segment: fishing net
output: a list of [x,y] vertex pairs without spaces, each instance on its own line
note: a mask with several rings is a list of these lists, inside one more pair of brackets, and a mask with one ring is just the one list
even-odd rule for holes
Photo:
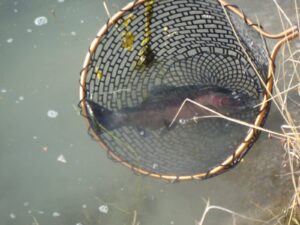
[[[92,42],[84,63],[80,81],[80,105],[83,116],[87,119],[90,133],[108,153],[111,158],[131,168],[137,173],[172,180],[202,179],[218,174],[237,164],[259,136],[259,130],[254,128],[263,126],[270,106],[269,98],[272,91],[272,79],[276,49],[269,55],[264,38],[267,34],[258,25],[251,22],[238,8],[223,1],[209,0],[196,1],[192,0],[174,0],[152,1],[139,0],[131,3],[111,18]],[[183,102],[188,98],[190,89],[199,90],[200,99],[214,94],[208,90],[221,90],[233,99],[248,99],[243,104],[243,109],[233,110],[229,113],[220,109],[221,115],[203,108],[201,112],[207,111],[204,116],[181,121],[174,114],[171,100]],[[172,116],[165,126],[149,128],[159,116],[158,112],[166,113],[169,106]],[[106,115],[119,115],[121,111],[133,115],[133,121],[121,123]],[[138,110],[140,105],[146,105],[148,99],[155,99],[156,108],[151,107],[141,115]],[[290,30],[282,34],[272,36],[272,38],[281,38],[283,42],[291,39],[295,32]],[[245,122],[254,126],[246,126],[231,120],[234,119]],[[91,107],[90,102],[99,106],[101,110]],[[176,121],[177,126],[172,126],[171,121]],[[221,117],[225,114],[230,119]],[[177,104],[178,110],[182,105]],[[144,126],[138,124],[149,124]]]

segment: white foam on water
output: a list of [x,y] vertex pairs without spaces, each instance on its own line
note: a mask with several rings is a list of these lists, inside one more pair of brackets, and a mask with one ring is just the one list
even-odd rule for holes
[[56,118],[58,116],[58,112],[54,110],[50,110],[47,112],[47,116],[50,118]]
[[10,216],[11,219],[15,219],[16,217],[17,216],[13,213],[11,213]]
[[67,163],[66,159],[65,159],[64,155],[60,154],[62,155],[60,155],[57,157],[57,161],[61,162],[62,163]]
[[10,38],[5,41],[8,43],[12,43],[13,42],[13,38]]
[[42,26],[48,23],[48,21],[47,17],[43,16],[39,17],[38,17],[34,20],[34,24],[37,26]]
[[54,217],[59,217],[60,215],[60,213],[58,212],[53,212],[52,215]]
[[108,206],[106,205],[102,205],[98,208],[101,213],[107,214],[109,210]]

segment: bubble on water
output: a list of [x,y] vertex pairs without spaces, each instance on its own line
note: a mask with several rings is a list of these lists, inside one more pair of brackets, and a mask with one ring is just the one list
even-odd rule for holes
[[18,104],[20,103],[19,100],[16,100],[15,103]]
[[65,1],[63,0],[57,0],[59,4],[60,3],[63,3]]
[[57,161],[61,162],[62,163],[67,163],[66,159],[65,159],[64,155],[60,154],[62,155],[60,155],[57,157]]
[[32,29],[27,29],[27,32],[30,33],[32,32]]
[[20,96],[19,99],[19,101],[23,101],[24,100],[24,96]]
[[87,206],[88,205],[84,204],[83,203],[82,208],[86,209],[84,208],[87,208]]
[[39,138],[36,136],[31,137],[34,139],[32,140],[37,140]]
[[140,133],[141,136],[144,136],[145,135],[145,131],[143,130],[141,130]]
[[28,210],[28,214],[31,214],[32,212],[32,210]]
[[2,89],[1,92],[2,93],[6,93],[8,91],[6,89]]
[[52,215],[54,217],[59,217],[60,215],[60,213],[58,212],[53,212]]
[[17,216],[13,213],[11,213],[10,216],[11,219],[15,219],[16,217]]
[[56,118],[58,116],[58,112],[54,110],[50,110],[47,112],[47,116],[50,118]]
[[45,212],[40,210],[36,212],[41,215],[45,214]]
[[102,205],[98,208],[101,213],[107,214],[109,209],[108,210],[108,206],[106,205]]
[[84,225],[81,223],[76,223],[76,225]]
[[74,31],[72,31],[71,34],[72,36],[76,36],[76,32]]
[[14,11],[13,9],[14,13],[18,13],[18,9],[14,9]]
[[13,42],[13,38],[10,38],[5,41],[8,43],[12,43]]
[[34,20],[34,24],[37,26],[42,26],[48,23],[48,21],[47,17],[43,16],[39,17],[38,17]]
[[84,20],[80,20],[80,23],[83,24],[84,22]]
[[174,221],[170,221],[170,224],[173,225],[176,223]]

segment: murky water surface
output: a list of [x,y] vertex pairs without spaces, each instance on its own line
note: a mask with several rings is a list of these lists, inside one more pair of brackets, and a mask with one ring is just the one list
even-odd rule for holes
[[[92,141],[86,132],[86,127],[77,110],[79,72],[88,47],[92,39],[107,19],[102,1],[60,0],[38,0],[16,1],[1,0],[0,8],[0,150],[0,224],[8,225],[27,224],[53,225],[57,224],[80,225],[94,224],[119,225],[132,224],[134,217],[143,225],[193,224],[200,219],[207,200],[212,204],[222,206],[241,214],[262,219],[260,214],[266,214],[271,217],[270,213],[264,211],[265,207],[283,206],[289,199],[290,179],[286,176],[280,176],[285,165],[282,158],[284,151],[279,141],[267,139],[266,135],[262,135],[243,162],[229,172],[208,180],[172,184],[146,177],[136,176],[128,169],[107,159],[105,152],[100,150],[96,142]],[[238,5],[253,19],[256,15],[268,31],[278,31],[282,30],[273,1],[250,1],[236,0],[231,2]],[[212,209],[204,224],[232,224],[232,215]],[[278,130],[282,122],[276,110],[271,111],[266,127]],[[294,1],[281,0],[280,3],[295,23]],[[124,0],[106,1],[112,14],[130,1]],[[255,224],[246,220],[237,224]],[[293,43],[292,48],[299,48],[299,43]]]

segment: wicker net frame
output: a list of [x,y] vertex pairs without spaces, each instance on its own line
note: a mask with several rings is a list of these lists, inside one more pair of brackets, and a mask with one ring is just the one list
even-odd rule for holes
[[[288,41],[298,36],[298,27],[293,27],[278,34],[270,34],[263,30],[261,26],[254,23],[235,5],[231,5],[223,0],[206,0],[196,3],[190,0],[172,2],[169,6],[167,1],[155,1],[154,10],[157,14],[161,10],[165,10],[162,16],[154,16],[155,20],[151,22],[152,30],[155,34],[151,41],[155,57],[172,58],[179,52],[165,51],[155,52],[155,48],[159,48],[162,37],[155,33],[155,28],[162,26],[157,22],[160,20],[171,26],[170,20],[191,20],[190,16],[200,16],[201,24],[203,31],[200,36],[201,40],[208,38],[207,42],[197,42],[195,38],[196,34],[191,35],[195,25],[191,21],[186,29],[190,32],[186,32],[182,37],[177,36],[179,41],[172,44],[179,44],[186,47],[179,53],[187,57],[178,58],[176,63],[162,60],[143,70],[136,70],[134,76],[149,75],[145,82],[136,82],[139,90],[148,90],[148,83],[156,82],[154,77],[152,82],[149,74],[160,73],[161,68],[167,65],[170,73],[173,69],[178,77],[183,79],[178,81],[168,80],[168,82],[179,82],[187,85],[196,82],[200,79],[204,82],[207,77],[185,79],[181,74],[189,73],[193,70],[203,70],[203,67],[192,67],[203,61],[209,68],[220,62],[229,65],[236,57],[240,57],[242,63],[248,70],[243,79],[244,84],[238,89],[245,91],[248,95],[258,97],[261,106],[255,113],[255,118],[249,122],[258,127],[262,127],[269,111],[275,68],[275,58],[282,45]],[[100,30],[92,42],[86,55],[80,77],[80,105],[81,113],[86,120],[89,133],[107,152],[110,158],[128,167],[138,174],[146,175],[171,181],[176,181],[208,178],[219,174],[235,166],[247,152],[258,138],[260,131],[252,127],[248,128],[242,139],[221,162],[215,165],[210,165],[208,169],[198,168],[192,170],[181,168],[177,170],[170,166],[175,172],[143,166],[143,160],[138,164],[128,156],[119,152],[117,144],[111,144],[112,138],[100,132],[90,116],[86,104],[86,100],[91,99],[94,93],[103,92],[104,94],[96,96],[97,101],[103,103],[107,108],[115,109],[140,103],[146,93],[141,91],[137,97],[129,102],[123,99],[130,98],[130,95],[122,95],[122,102],[114,102],[110,100],[114,97],[109,96],[109,86],[115,86],[122,82],[126,83],[126,77],[121,76],[133,71],[132,67],[124,67],[126,62],[119,60],[117,56],[130,58],[139,54],[139,50],[122,50],[122,38],[113,35],[124,30],[124,21],[131,15],[138,18],[144,15],[145,4],[146,0],[136,0],[125,7],[109,19],[106,24]],[[266,46],[262,38],[260,43],[256,45],[251,42],[251,35],[279,40],[270,53],[262,52],[262,48]],[[136,34],[136,38],[142,42],[144,33],[144,22],[133,18],[133,29]],[[198,15],[181,10],[179,5],[193,7],[198,4],[199,9],[203,10]],[[222,85],[234,89],[242,81],[236,78],[232,87],[230,81]],[[227,77],[238,77],[239,69],[228,73]],[[169,13],[165,11],[175,12],[168,20],[163,15]],[[229,35],[232,40],[221,43],[225,35]],[[228,28],[223,31],[218,27],[218,23]],[[220,82],[219,77],[205,82]],[[204,27],[207,21],[215,25],[211,27]],[[115,76],[111,74],[116,73],[121,69],[126,70]],[[254,83],[248,80],[249,76],[256,79]],[[107,77],[97,83],[97,77]],[[237,43],[241,46],[232,50],[232,45],[238,46]],[[187,44],[183,44],[180,40],[185,40]],[[174,163],[179,158],[173,158]],[[133,47],[139,49],[138,44]],[[240,65],[234,65],[237,69]],[[156,154],[155,151],[149,154]],[[213,36],[219,32],[218,36]],[[116,39],[116,43],[111,42]],[[132,64],[134,60],[130,59]],[[119,88],[127,88],[123,86]],[[121,49],[119,54],[118,49]],[[114,65],[121,64],[121,66]]]

